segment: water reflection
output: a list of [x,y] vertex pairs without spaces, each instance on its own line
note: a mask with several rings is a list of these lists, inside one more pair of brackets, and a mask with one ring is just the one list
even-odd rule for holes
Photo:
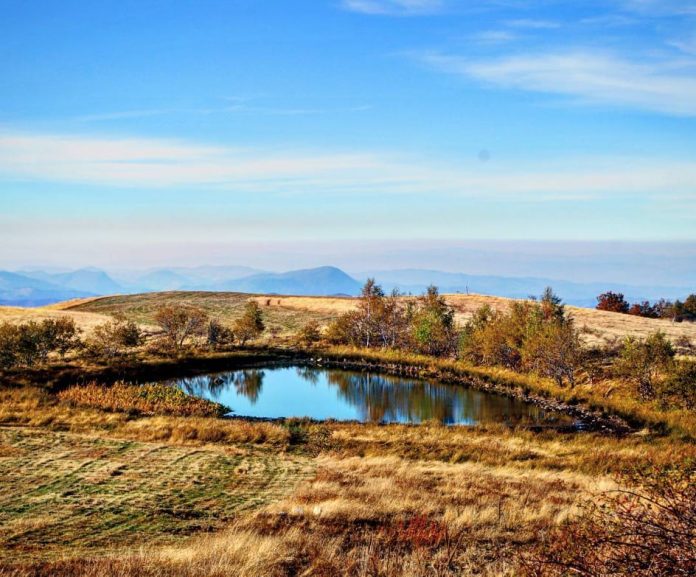
[[233,408],[235,414],[260,417],[309,417],[319,419],[357,420],[373,422],[418,423],[433,419],[446,424],[512,423],[571,422],[570,418],[559,414],[546,412],[533,405],[517,400],[489,393],[465,388],[388,375],[306,367],[248,369],[181,379],[173,382],[189,394],[217,401]]

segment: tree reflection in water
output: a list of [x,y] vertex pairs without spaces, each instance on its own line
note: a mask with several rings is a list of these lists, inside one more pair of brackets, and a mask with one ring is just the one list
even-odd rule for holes
[[[216,400],[225,394],[224,404],[234,406],[234,400],[229,398],[230,393],[248,399],[251,405],[259,404],[256,412],[264,414],[264,393],[268,402],[288,409],[292,400],[296,410],[304,413],[282,415],[287,417],[304,416],[326,418],[337,401],[340,405],[353,407],[361,420],[375,422],[404,422],[417,423],[434,420],[447,424],[507,423],[517,424],[555,421],[566,418],[557,414],[548,414],[538,407],[513,399],[464,387],[433,383],[389,375],[307,367],[285,367],[287,368],[251,369],[187,378],[175,382],[189,394]],[[334,390],[337,395],[326,396],[327,389]],[[269,388],[264,392],[264,378]],[[324,391],[316,387],[325,387]]]

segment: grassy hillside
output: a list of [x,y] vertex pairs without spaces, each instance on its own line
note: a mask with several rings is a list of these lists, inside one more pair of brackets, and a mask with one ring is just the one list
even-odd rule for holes
[[[60,309],[73,313],[94,313],[104,315],[123,314],[139,323],[150,324],[158,307],[164,304],[188,304],[201,307],[224,322],[231,322],[239,316],[245,301],[255,299],[261,306],[269,327],[282,335],[293,334],[310,319],[325,323],[355,306],[356,300],[351,298],[332,297],[268,296],[221,292],[165,292],[105,297],[60,305]],[[602,344],[627,335],[643,337],[658,330],[663,331],[673,342],[685,338],[696,344],[696,323],[674,323],[666,320],[645,318],[575,307],[567,307],[583,331],[583,338],[589,344]],[[457,321],[463,324],[476,309],[485,304],[497,309],[506,309],[513,299],[492,296],[455,294],[445,296],[455,310]]]

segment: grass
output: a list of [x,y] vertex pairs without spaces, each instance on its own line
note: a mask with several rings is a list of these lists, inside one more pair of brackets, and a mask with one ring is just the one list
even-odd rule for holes
[[632,467],[659,466],[696,458],[696,445],[673,438],[632,435],[621,438],[591,434],[560,435],[496,427],[479,428],[424,426],[296,423],[289,427],[268,423],[160,415],[152,417],[71,406],[41,388],[0,389],[0,575],[122,575],[249,576],[334,575],[513,575],[520,554],[537,544],[539,536],[578,514],[582,499],[615,486],[613,476]]
[[68,556],[87,556],[109,551],[113,552],[145,542],[155,545],[169,544],[195,533],[222,529],[242,512],[262,505],[292,490],[295,484],[311,470],[311,463],[302,458],[257,451],[229,451],[212,447],[192,448],[33,429],[2,427],[0,431],[0,561],[14,561],[39,557],[43,559]]
[[[311,353],[325,361],[375,364],[384,370],[455,381],[468,381],[585,406],[622,417],[647,429],[620,437],[596,433],[562,434],[501,427],[446,427],[431,423],[420,426],[293,422],[284,424],[178,415],[184,400],[151,404],[145,411],[133,405],[144,401],[130,389],[111,404],[103,387],[87,395],[88,389],[73,389],[62,398],[45,387],[0,387],[0,576],[32,576],[209,577],[227,575],[281,577],[299,575],[401,576],[452,575],[512,576],[519,572],[519,557],[539,544],[541,538],[578,514],[583,502],[615,486],[615,477],[634,467],[663,467],[696,459],[696,417],[693,412],[666,410],[653,403],[641,401],[624,384],[608,381],[591,384],[583,379],[573,390],[534,376],[403,353],[335,348]],[[228,293],[163,293],[93,299],[48,312],[106,318],[119,312],[147,326],[161,304],[194,304],[230,323],[250,297],[259,300],[275,340],[290,335],[312,318],[324,323],[355,303],[350,299],[253,296]],[[640,335],[664,326],[664,322],[593,311],[577,312],[578,323],[591,323],[589,337],[608,340],[626,331]],[[460,321],[484,302],[507,307],[505,298],[450,295]],[[176,360],[178,364],[249,361],[248,350]],[[165,370],[173,361],[142,357],[147,351],[138,351],[137,369]],[[671,339],[696,330],[691,324],[675,325]]]
[[62,401],[81,407],[94,407],[109,411],[122,411],[150,416],[157,415],[197,416],[201,417],[226,415],[231,410],[221,404],[189,395],[177,388],[161,384],[131,385],[124,383],[117,383],[111,386],[107,386],[91,383],[87,385],[71,387],[58,393],[58,398]]
[[[356,300],[351,298],[256,295],[224,292],[192,292],[176,291],[172,292],[103,297],[61,307],[67,313],[84,313],[110,315],[121,313],[140,323],[152,325],[155,309],[165,304],[188,304],[201,307],[224,322],[230,323],[240,316],[244,304],[250,299],[256,300],[260,305],[270,328],[279,335],[292,335],[310,320],[315,320],[322,324],[326,324],[340,314],[352,309],[356,304]],[[627,335],[643,337],[658,330],[663,331],[672,342],[685,338],[696,344],[696,323],[673,323],[667,320],[653,319],[576,307],[568,307],[568,311],[574,316],[579,328],[584,328],[583,339],[588,345],[599,345],[612,342]],[[456,321],[463,325],[475,311],[485,303],[496,309],[507,309],[514,299],[483,295],[445,294],[448,303],[454,308]]]

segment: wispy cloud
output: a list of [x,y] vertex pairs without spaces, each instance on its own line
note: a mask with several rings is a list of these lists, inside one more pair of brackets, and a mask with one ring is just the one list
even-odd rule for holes
[[137,138],[122,139],[114,138],[0,132],[0,178],[97,185],[170,189],[174,187],[203,187],[248,193],[313,195],[323,199],[329,195],[394,194],[416,195],[433,194],[444,196],[479,198],[503,198],[525,202],[531,201],[596,198],[608,194],[640,194],[657,198],[668,192],[688,198],[696,197],[696,162],[670,162],[641,159],[570,160],[555,165],[494,168],[492,163],[453,167],[424,159],[405,158],[394,154],[357,152],[337,153],[310,151],[303,153],[283,153],[258,149],[209,146],[187,142]]
[[442,9],[444,5],[442,0],[343,0],[342,5],[345,9],[355,12],[377,15],[420,15],[437,13]]
[[637,61],[606,53],[583,51],[526,54],[481,60],[436,53],[428,53],[421,58],[427,63],[449,73],[458,74],[504,88],[544,93],[565,95],[580,103],[605,104],[628,107],[679,116],[696,116],[696,62],[679,60]]
[[481,44],[488,44],[492,45],[509,43],[518,39],[518,35],[508,30],[487,30],[489,31],[484,31],[471,35],[471,39],[475,42]]
[[513,20],[509,20],[505,22],[506,25],[515,28],[520,28],[542,30],[557,29],[562,25],[558,22],[549,20],[531,19],[517,19]]

